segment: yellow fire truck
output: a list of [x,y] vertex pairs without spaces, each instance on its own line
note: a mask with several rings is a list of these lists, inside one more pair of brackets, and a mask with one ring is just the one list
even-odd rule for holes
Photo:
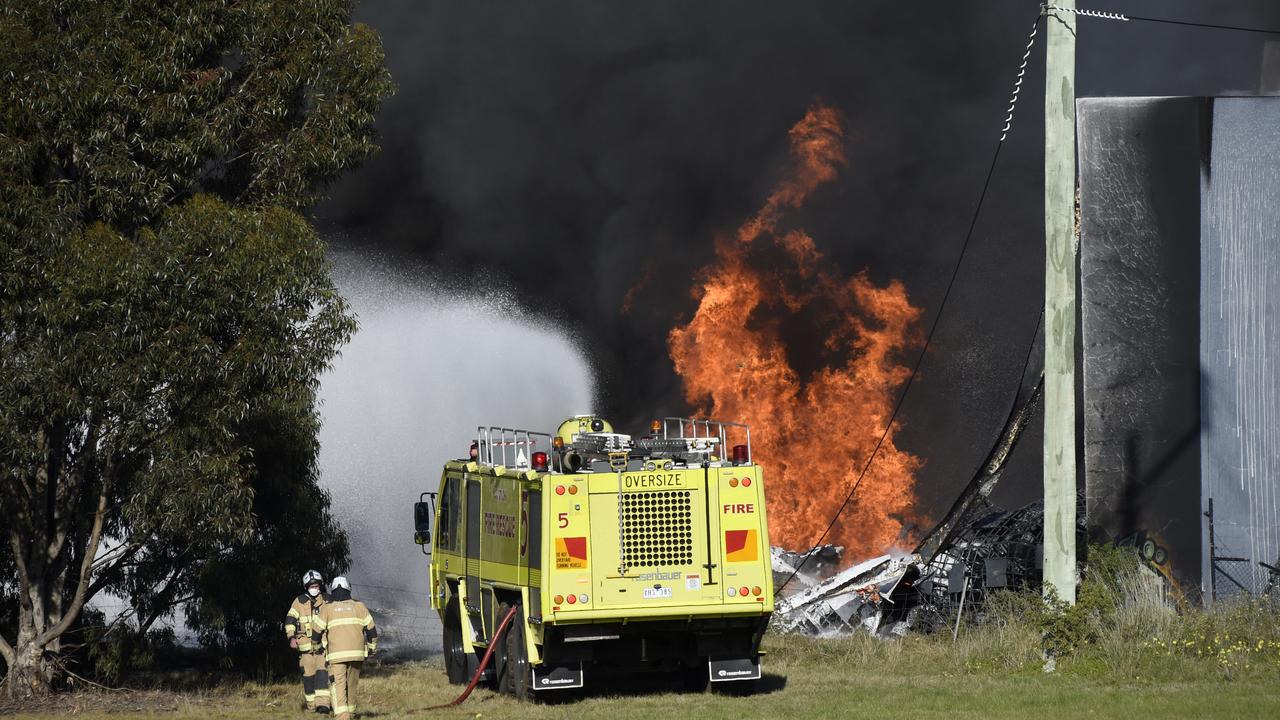
[[[468,458],[447,462],[437,493],[425,493],[415,507],[416,542],[430,549],[431,603],[442,615],[445,664],[450,683],[466,683],[491,643],[494,661],[485,676],[498,689],[524,699],[530,693],[581,687],[594,673],[660,671],[679,675],[687,690],[702,691],[709,682],[732,682],[736,691],[750,690],[760,675],[760,642],[773,608],[772,575],[761,468],[752,462],[749,427],[733,423],[670,417],[653,423],[650,434],[637,437],[616,433],[608,422],[596,416],[578,416],[563,422],[554,434],[495,427],[479,427]],[[498,637],[497,627],[512,608],[516,609],[509,629]]]

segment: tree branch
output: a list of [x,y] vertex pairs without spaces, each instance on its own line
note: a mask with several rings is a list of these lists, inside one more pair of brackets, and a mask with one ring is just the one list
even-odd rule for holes
[[11,668],[15,665],[16,659],[16,651],[12,645],[0,633],[0,655],[4,660],[6,664],[6,668]]
[[[145,539],[135,539],[124,542],[94,560],[94,571],[100,575],[108,569],[118,567],[134,556],[145,544]],[[119,554],[112,558],[115,553]]]
[[31,586],[30,580],[30,576],[22,549],[21,540],[18,534],[17,528],[11,526],[9,534],[10,544],[13,554],[15,565],[18,572],[19,582],[20,596],[25,599],[29,599],[29,594]]
[[58,623],[42,632],[36,639],[35,644],[42,648],[68,630],[77,618],[87,600],[93,562],[103,532],[112,482],[114,478],[114,467],[109,467],[103,476],[98,502],[98,506],[95,512],[88,547],[82,559],[80,573],[75,595],[70,607],[66,609]]

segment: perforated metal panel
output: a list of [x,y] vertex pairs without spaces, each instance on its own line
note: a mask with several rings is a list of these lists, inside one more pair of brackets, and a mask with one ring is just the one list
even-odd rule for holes
[[623,495],[622,520],[622,538],[625,564],[629,567],[675,567],[689,565],[693,562],[693,532],[690,491],[664,491],[628,493]]

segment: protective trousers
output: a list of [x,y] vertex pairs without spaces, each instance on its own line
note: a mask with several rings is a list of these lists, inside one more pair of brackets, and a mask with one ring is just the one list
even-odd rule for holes
[[329,674],[326,668],[325,655],[321,652],[305,652],[300,654],[299,663],[302,670],[302,677],[304,696],[308,710],[313,710],[317,707],[330,707],[330,691]]
[[353,662],[336,662],[330,664],[330,672],[332,677],[333,711],[336,720],[353,720],[356,710],[356,694],[359,677],[363,662],[358,660]]

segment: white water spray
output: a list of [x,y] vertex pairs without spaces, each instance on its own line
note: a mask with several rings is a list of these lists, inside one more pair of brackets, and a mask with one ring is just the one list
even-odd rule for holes
[[387,261],[338,247],[331,250],[335,282],[359,317],[360,329],[321,380],[320,482],[332,495],[333,512],[349,536],[352,554],[351,577],[357,597],[388,612],[402,644],[439,646],[438,622],[427,607],[428,559],[413,542],[412,505],[423,491],[436,491],[444,461],[466,456],[478,425],[498,425],[550,431],[565,417],[592,407],[596,383],[586,359],[572,338],[546,321],[526,314],[505,292],[484,290],[481,283],[451,284],[428,272],[396,269]]

